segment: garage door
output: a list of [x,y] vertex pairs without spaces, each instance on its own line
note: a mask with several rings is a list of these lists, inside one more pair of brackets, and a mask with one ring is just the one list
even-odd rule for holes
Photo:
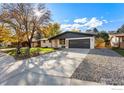
[[90,48],[90,39],[76,39],[74,40],[69,40],[69,48]]

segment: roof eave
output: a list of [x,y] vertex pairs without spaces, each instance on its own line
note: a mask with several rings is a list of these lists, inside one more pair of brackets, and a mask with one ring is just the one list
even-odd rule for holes
[[50,40],[55,38],[66,33],[72,33],[83,34],[88,35],[97,36],[97,34],[85,33],[79,32],[75,32],[67,31],[62,33],[61,33],[55,36],[48,38]]

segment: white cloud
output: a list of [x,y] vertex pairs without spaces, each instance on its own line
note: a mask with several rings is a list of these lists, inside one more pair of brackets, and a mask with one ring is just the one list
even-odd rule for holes
[[81,18],[80,19],[76,19],[75,18],[74,23],[86,23],[87,22],[87,18]]
[[98,20],[96,17],[92,17],[94,18],[91,18],[91,20],[85,24],[83,25],[89,28],[92,28],[100,26],[104,23],[103,22],[102,20]]
[[79,19],[75,19],[73,24],[62,24],[61,27],[62,30],[66,30],[75,29],[84,28],[84,27],[89,29],[92,28],[96,27],[101,26],[105,23],[109,23],[108,22],[107,20],[102,20],[95,18],[97,17],[93,17],[90,19],[85,18]]
[[83,25],[79,24],[62,24],[61,27],[61,29],[65,30],[76,29],[83,27]]
[[108,23],[108,21],[106,20],[102,20],[103,22]]
[[72,26],[71,24],[62,24],[61,26],[62,30],[64,28],[68,28]]
[[72,28],[79,28],[83,26],[84,25],[78,24],[74,24],[73,23]]

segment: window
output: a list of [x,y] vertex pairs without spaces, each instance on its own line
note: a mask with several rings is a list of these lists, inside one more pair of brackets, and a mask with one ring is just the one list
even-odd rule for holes
[[124,42],[124,37],[122,37],[122,42]]
[[45,43],[45,40],[43,40],[43,43]]
[[49,40],[49,43],[51,43],[51,40]]
[[65,40],[64,39],[60,39],[59,42],[59,44],[64,45],[65,44]]

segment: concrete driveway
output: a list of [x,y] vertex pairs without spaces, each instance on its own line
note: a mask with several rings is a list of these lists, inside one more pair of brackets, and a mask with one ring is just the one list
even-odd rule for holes
[[[44,55],[39,55],[41,56],[34,57],[24,60],[15,62],[11,62],[11,66],[7,67],[7,69],[2,72],[0,76],[0,83],[3,85],[81,85],[90,85],[94,84],[96,85],[97,83],[85,81],[75,80],[77,79],[72,79],[70,78],[73,73],[75,70],[83,60],[85,58],[89,51],[89,49],[65,49],[58,51]],[[6,64],[4,67],[6,68]]]
[[89,51],[88,49],[64,49],[60,51],[59,51],[49,54],[33,58],[30,59],[25,61],[28,61],[27,66],[30,71],[35,72],[41,74],[46,74],[55,76],[70,77],[72,76],[70,75],[72,75],[74,71],[79,65],[83,60],[85,58]]

